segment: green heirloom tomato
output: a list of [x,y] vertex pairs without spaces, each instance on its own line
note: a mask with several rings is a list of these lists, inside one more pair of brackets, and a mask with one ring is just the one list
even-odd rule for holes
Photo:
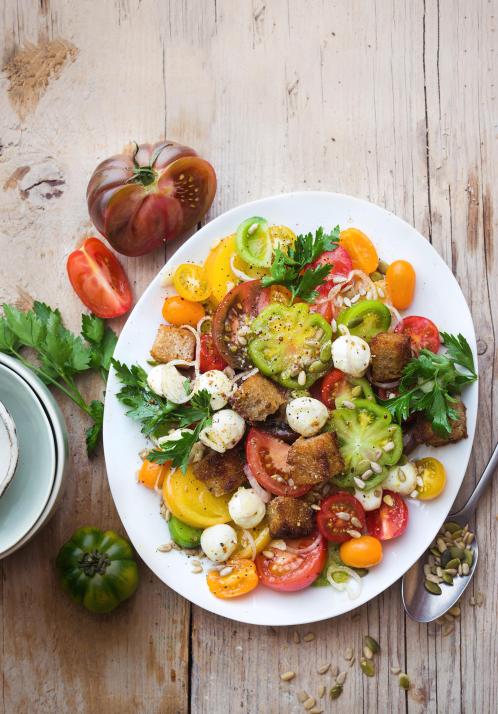
[[252,338],[248,346],[248,354],[252,362],[262,373],[290,389],[306,389],[331,368],[331,347],[332,329],[329,323],[319,314],[310,312],[309,305],[301,302],[291,306],[280,304],[272,304],[264,309],[253,321],[251,325]]
[[199,546],[202,533],[202,529],[195,528],[183,522],[174,516],[171,516],[168,522],[169,531],[171,537],[176,544],[183,548],[195,548]]
[[367,379],[363,378],[355,378],[349,375],[346,375],[338,389],[335,399],[335,407],[337,408],[341,407],[344,401],[350,401],[356,399],[365,399],[374,403],[376,403],[375,395],[371,386]]
[[75,601],[94,613],[108,613],[134,593],[138,585],[138,568],[133,556],[133,550],[128,541],[112,531],[102,531],[95,527],[82,527],[75,531],[71,539],[62,546],[56,560],[56,566],[63,587]]
[[392,423],[391,416],[387,409],[365,399],[354,399],[355,409],[343,407],[334,410],[331,415],[331,427],[336,433],[341,453],[345,462],[345,474],[332,480],[341,487],[357,488],[353,478],[361,478],[363,474],[368,475],[364,482],[364,491],[370,491],[384,481],[387,475],[386,467],[396,464],[401,457],[403,448],[401,427]]
[[388,308],[382,302],[373,300],[365,300],[359,302],[340,313],[337,319],[337,323],[345,325],[349,330],[351,334],[361,337],[367,341],[371,340],[377,334],[387,331],[391,323],[391,314]]
[[238,226],[236,234],[236,248],[239,255],[242,259],[250,265],[260,267],[268,267],[271,265],[272,251],[272,243],[268,223],[265,218],[257,217],[248,218]]

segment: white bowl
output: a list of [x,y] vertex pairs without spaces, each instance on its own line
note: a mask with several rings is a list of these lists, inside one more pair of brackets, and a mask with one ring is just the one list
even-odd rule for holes
[[3,403],[0,400],[0,497],[1,497],[13,479],[17,465],[19,456],[18,442],[15,424],[10,414]]
[[25,535],[9,549],[1,554],[1,558],[11,554],[24,545],[37,533],[53,514],[62,496],[65,479],[67,475],[68,457],[68,448],[67,431],[63,415],[53,395],[38,377],[28,368],[16,359],[0,352],[0,363],[8,367],[25,381],[29,385],[40,401],[47,415],[54,438],[56,454],[56,465],[54,482],[48,500],[40,516]]
[[[362,580],[362,592],[356,601],[328,587],[313,587],[294,593],[278,593],[260,586],[246,596],[232,600],[219,600],[209,592],[205,577],[191,573],[188,558],[181,552],[162,553],[156,548],[169,539],[167,526],[161,517],[156,494],[137,484],[134,475],[140,464],[139,452],[147,445],[138,425],[125,415],[125,409],[115,396],[121,385],[112,369],[107,384],[104,420],[104,444],[108,478],[116,507],[126,530],[139,555],[163,582],[194,603],[216,613],[235,620],[261,625],[291,625],[321,620],[343,614],[373,598],[391,585],[421,556],[440,528],[461,486],[471,452],[476,422],[478,390],[476,383],[465,389],[464,400],[467,407],[468,439],[439,449],[419,448],[413,456],[434,455],[445,464],[448,474],[447,486],[442,495],[433,501],[409,501],[410,520],[407,529],[401,537],[385,543],[383,561]],[[428,316],[443,330],[453,333],[462,332],[468,340],[477,363],[475,332],[469,310],[458,284],[448,267],[429,242],[411,226],[382,208],[353,197],[325,192],[299,192],[259,200],[230,210],[205,226],[180,248],[147,288],[125,324],[115,351],[116,360],[129,363],[139,362],[146,368],[150,348],[161,320],[161,308],[166,293],[161,279],[178,264],[190,261],[200,263],[217,240],[234,232],[239,223],[250,216],[265,216],[271,223],[288,225],[297,233],[313,232],[320,224],[327,230],[338,224],[343,228],[355,226],[369,235],[384,260],[406,259],[411,262],[417,273],[417,288],[414,302],[407,314]]]

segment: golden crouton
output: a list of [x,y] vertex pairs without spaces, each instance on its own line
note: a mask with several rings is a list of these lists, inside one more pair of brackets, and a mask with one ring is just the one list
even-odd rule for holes
[[217,497],[232,492],[240,486],[247,480],[243,468],[243,462],[241,454],[238,449],[232,449],[222,454],[209,449],[207,453],[200,461],[193,463],[191,468],[197,479],[205,483],[210,492]]
[[289,475],[296,485],[311,485],[323,482],[343,472],[345,467],[334,433],[327,432],[310,438],[301,437],[290,447],[287,458],[287,462],[290,468]]
[[451,432],[449,436],[442,436],[435,432],[430,422],[422,414],[418,414],[416,421],[415,428],[413,433],[416,441],[430,446],[437,447],[446,445],[450,443],[454,443],[467,437],[466,414],[466,407],[461,400],[452,405],[458,415],[457,420],[450,420]]
[[370,340],[371,358],[371,373],[373,382],[389,382],[397,380],[401,377],[403,369],[411,358],[410,337],[407,335],[399,333],[380,333]]
[[196,343],[195,336],[187,329],[172,326],[160,325],[153,345],[150,351],[152,358],[159,363],[166,363],[172,360],[179,359],[187,361],[194,360]]
[[283,391],[273,382],[259,374],[255,374],[244,381],[241,384],[232,396],[230,401],[232,408],[248,421],[263,421],[270,415],[275,413],[286,401]]
[[270,533],[273,538],[299,538],[309,535],[314,530],[313,515],[313,511],[308,504],[297,498],[283,496],[279,496],[270,501],[267,507],[267,516]]

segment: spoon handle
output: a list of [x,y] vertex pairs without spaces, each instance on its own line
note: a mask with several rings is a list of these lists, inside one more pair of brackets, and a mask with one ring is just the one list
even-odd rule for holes
[[450,515],[463,518],[472,516],[476,508],[478,502],[483,494],[495,471],[498,466],[498,444],[497,444],[485,469],[482,476],[464,507],[456,513]]

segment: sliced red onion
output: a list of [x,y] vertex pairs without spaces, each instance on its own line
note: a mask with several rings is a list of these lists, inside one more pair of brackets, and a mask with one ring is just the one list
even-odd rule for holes
[[257,481],[250,468],[248,464],[244,465],[244,472],[252,488],[255,492],[261,499],[264,503],[268,503],[272,498],[271,494],[262,488]]
[[293,548],[287,544],[287,552],[297,555],[304,555],[310,552],[316,548],[319,544],[322,538],[321,534],[318,534],[315,539],[311,544],[306,547],[302,548]]
[[374,386],[379,388],[386,389],[391,389],[395,388],[399,385],[400,381],[400,379],[399,379],[388,382],[371,382]]

